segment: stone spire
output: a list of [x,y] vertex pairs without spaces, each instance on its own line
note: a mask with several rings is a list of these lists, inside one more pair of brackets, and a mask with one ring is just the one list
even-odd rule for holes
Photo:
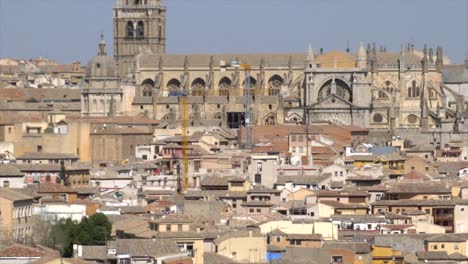
[[99,50],[98,55],[106,56],[107,54],[106,47],[106,43],[104,39],[104,35],[102,34],[101,33],[101,38],[99,44]]
[[311,45],[309,45],[306,60],[306,64],[308,69],[315,69],[316,67],[315,55]]
[[365,49],[363,45],[363,42],[361,42],[360,45],[357,55],[357,67],[361,69],[365,69],[367,65],[367,54]]
[[376,45],[374,41],[372,48],[371,57],[371,71],[374,73],[378,72],[377,71],[377,56]]
[[428,71],[428,53],[427,46],[425,43],[423,50],[423,54],[422,67],[423,73],[427,73]]
[[425,44],[423,51],[422,70],[422,85],[420,106],[421,108],[421,115],[420,122],[421,120],[420,126],[422,130],[427,131],[429,127],[428,107],[427,102],[427,95],[426,91],[427,87],[426,82],[426,76],[428,69],[427,47]]
[[435,62],[437,70],[440,71],[441,71],[443,64],[443,52],[442,47],[438,46],[436,52],[436,62]]
[[428,54],[429,58],[429,62],[430,64],[434,64],[434,58],[433,49],[431,46],[429,49],[429,56]]

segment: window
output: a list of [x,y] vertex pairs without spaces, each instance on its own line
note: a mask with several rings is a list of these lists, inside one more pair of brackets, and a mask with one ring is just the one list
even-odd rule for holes
[[143,38],[144,36],[144,26],[143,21],[139,21],[137,27],[137,37],[139,38]]
[[251,213],[254,213],[254,209],[249,209],[250,214]]
[[269,105],[269,110],[273,109],[272,108],[272,105],[270,103]]
[[37,148],[37,152],[42,152],[43,150],[43,149],[42,145],[38,145]]
[[383,116],[380,114],[375,114],[373,117],[373,122],[376,123],[381,123],[383,120]]
[[343,261],[343,257],[341,256],[332,256],[332,263],[342,263]]
[[433,247],[434,250],[437,250],[438,248],[437,244],[436,246],[435,244]]
[[167,225],[166,226],[166,231],[169,231],[170,233],[171,229],[171,225],[169,224]]
[[441,248],[444,249],[445,248],[445,244],[441,244]]
[[262,172],[262,162],[257,162],[257,172]]
[[296,142],[296,136],[294,135],[292,136],[291,137],[291,142]]
[[10,185],[9,181],[3,181],[3,187],[8,188]]
[[371,224],[368,224],[367,227],[368,230],[371,230],[372,228]]
[[254,178],[255,182],[256,183],[257,183],[261,184],[262,182],[262,177],[260,173],[256,173],[258,174],[255,174],[255,180]]
[[410,98],[414,98],[419,97],[419,88],[420,90],[419,86],[417,86],[416,80],[413,80],[410,87],[408,87],[408,95],[406,95]]
[[126,34],[127,38],[133,38],[134,36],[134,26],[132,21],[128,21],[127,23],[126,30]]
[[194,162],[194,170],[195,172],[199,172],[199,171],[201,167],[201,161],[197,160],[195,161]]
[[182,224],[178,224],[178,232],[184,231],[183,230],[183,225]]
[[261,213],[261,209],[257,208],[256,211],[257,213]]
[[303,147],[299,147],[299,153],[303,153],[304,152]]
[[142,155],[142,159],[144,160],[148,160],[148,156],[146,155]]
[[275,241],[277,242],[281,242],[281,237],[279,236],[275,236]]
[[408,121],[410,124],[414,124],[418,122],[418,117],[415,115],[412,114],[408,116]]
[[122,258],[118,259],[118,264],[131,264],[131,262],[129,258]]

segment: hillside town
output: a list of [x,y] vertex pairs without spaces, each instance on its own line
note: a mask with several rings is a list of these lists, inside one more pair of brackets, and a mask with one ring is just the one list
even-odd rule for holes
[[89,263],[112,264],[148,263],[161,264],[218,264],[251,263],[291,264],[369,264],[468,263],[468,121],[468,58],[461,64],[455,64],[445,55],[443,47],[417,46],[410,41],[394,52],[373,42],[355,44],[355,51],[327,50],[311,45],[302,53],[212,54],[166,54],[166,8],[160,0],[116,0],[114,7],[114,56],[109,54],[105,35],[96,36],[96,55],[83,66],[79,61],[64,65],[43,57],[32,59],[0,58],[0,263],[85,264]]

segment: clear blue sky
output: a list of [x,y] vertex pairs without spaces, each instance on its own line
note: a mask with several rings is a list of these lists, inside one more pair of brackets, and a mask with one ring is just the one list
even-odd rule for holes
[[[305,52],[310,42],[316,51],[322,47],[326,50],[335,49],[345,50],[348,40],[352,50],[356,50],[360,41],[377,43],[385,46],[390,50],[399,49],[402,43],[413,40],[419,49],[425,42],[431,46],[442,45],[445,53],[457,62],[462,62],[467,49],[467,0],[257,0],[164,0],[168,8],[167,29],[167,53],[283,52]],[[115,0],[0,0],[0,57],[29,58],[41,56],[48,57],[66,63],[78,60],[85,62],[95,54],[100,33],[104,33],[108,44],[112,44],[112,7]]]

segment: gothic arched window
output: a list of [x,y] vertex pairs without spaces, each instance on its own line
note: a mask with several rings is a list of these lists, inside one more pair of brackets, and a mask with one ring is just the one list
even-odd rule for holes
[[171,79],[167,84],[167,89],[169,93],[169,96],[176,96],[180,91],[181,82],[176,79]]
[[332,87],[335,86],[336,90],[336,95],[346,101],[351,102],[352,102],[352,94],[351,90],[347,84],[343,81],[339,79],[336,79],[334,84],[333,80],[329,80],[320,88],[318,96],[318,101],[322,100],[328,96],[332,93]]
[[151,96],[153,95],[153,91],[155,83],[151,79],[147,79],[143,81],[141,87],[142,92],[142,96]]
[[408,87],[408,97],[410,98],[414,98],[419,97],[420,93],[420,89],[418,85],[417,84],[416,80],[413,80],[410,87]]
[[228,77],[224,77],[220,80],[219,85],[219,95],[222,96],[229,96],[229,90],[231,86],[231,81]]
[[269,114],[265,119],[264,124],[268,126],[271,126],[276,125],[276,118],[274,114]]
[[246,85],[247,85],[246,81],[248,80],[246,78],[243,83],[244,91],[244,95],[248,93],[248,94],[253,95],[253,91],[256,85],[256,79],[251,76],[250,76],[249,80],[250,80],[249,84],[249,88],[247,91]]
[[268,84],[269,84],[268,95],[272,96],[276,96],[279,95],[281,87],[283,84],[283,80],[280,76],[276,75],[274,75],[269,79]]
[[128,21],[127,23],[126,30],[126,36],[129,38],[133,38],[134,36],[134,26],[132,21]]
[[193,96],[202,96],[205,94],[205,90],[206,84],[204,80],[200,78],[196,78],[192,83],[191,88],[191,92]]
[[97,101],[95,98],[92,102],[92,104],[91,111],[95,112],[98,111]]
[[143,21],[139,21],[137,25],[137,37],[139,38],[143,38],[144,36],[144,25]]
[[388,94],[392,94],[394,89],[394,88],[391,82],[387,80],[384,84],[381,89],[382,90],[378,92],[378,98],[379,98],[383,99],[388,98]]

